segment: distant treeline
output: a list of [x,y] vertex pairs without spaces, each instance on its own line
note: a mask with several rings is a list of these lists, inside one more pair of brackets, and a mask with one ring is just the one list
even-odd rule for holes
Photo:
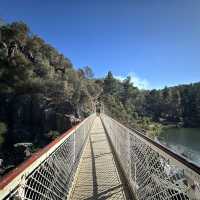
[[172,87],[166,87],[161,90],[140,90],[131,83],[131,78],[127,77],[124,81],[120,81],[114,78],[111,72],[109,72],[104,81],[104,101],[107,106],[108,110],[113,116],[122,120],[128,124],[133,124],[137,125],[139,123],[143,124],[150,121],[166,123],[166,124],[171,123],[179,124],[179,125],[187,127],[200,127],[200,83],[191,84],[187,85],[183,85]]

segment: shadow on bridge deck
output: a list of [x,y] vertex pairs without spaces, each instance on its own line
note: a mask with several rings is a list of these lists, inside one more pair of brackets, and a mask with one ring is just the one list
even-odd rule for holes
[[94,200],[99,199],[97,200],[112,199],[131,199],[123,181],[119,173],[119,170],[114,159],[114,155],[113,154],[103,127],[101,121],[98,116],[95,121],[85,148],[80,162],[70,195],[69,199],[75,200],[79,199],[80,200]]

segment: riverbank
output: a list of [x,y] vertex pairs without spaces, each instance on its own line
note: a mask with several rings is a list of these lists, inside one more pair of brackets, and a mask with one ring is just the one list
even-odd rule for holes
[[154,123],[150,124],[148,129],[147,130],[148,134],[146,135],[152,139],[156,139],[154,138],[158,137],[164,132],[170,129],[177,128],[183,128],[182,125],[183,124],[177,123],[172,123],[164,124],[156,122],[152,122]]
[[173,150],[179,154],[190,160],[199,165],[200,165],[200,128],[179,128],[175,127],[167,128],[165,127],[159,134],[155,139],[160,143],[167,147],[168,148]]

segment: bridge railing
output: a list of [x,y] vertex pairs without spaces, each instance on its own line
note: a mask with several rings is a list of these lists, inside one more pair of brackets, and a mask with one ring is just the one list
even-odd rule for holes
[[31,199],[38,200],[57,200],[66,199],[70,189],[76,169],[86,140],[94,119],[96,115],[94,114],[87,118],[82,122],[75,127],[68,131],[62,135],[57,139],[38,152],[7,175],[1,179],[0,184],[0,199],[6,199],[27,200]]
[[199,167],[161,145],[153,141],[136,130],[131,130],[104,114],[101,114],[101,118],[116,156],[123,171],[123,173],[131,189],[135,195],[136,199],[143,200],[184,200],[188,199],[195,200],[200,200],[200,169]]

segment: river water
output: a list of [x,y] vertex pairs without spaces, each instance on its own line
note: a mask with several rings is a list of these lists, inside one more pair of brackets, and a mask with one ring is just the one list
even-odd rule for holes
[[159,142],[171,149],[175,151],[200,166],[200,128],[164,128],[158,138]]

